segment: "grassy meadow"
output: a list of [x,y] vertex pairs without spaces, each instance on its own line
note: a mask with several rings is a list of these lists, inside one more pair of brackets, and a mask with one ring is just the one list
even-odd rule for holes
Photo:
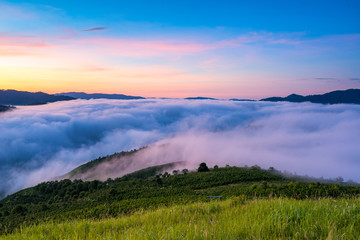
[[160,208],[155,210],[147,210],[139,211],[129,216],[96,220],[72,220],[60,222],[50,222],[18,229],[14,233],[0,237],[0,239],[360,239],[360,199],[335,199],[327,198],[319,200],[298,200],[286,198],[260,199],[247,200],[241,197],[234,197],[226,200],[219,200]]

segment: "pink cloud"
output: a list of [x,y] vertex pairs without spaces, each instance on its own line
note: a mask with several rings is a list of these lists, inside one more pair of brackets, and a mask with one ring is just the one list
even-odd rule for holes
[[296,39],[297,33],[296,36],[282,34],[284,35],[275,35],[271,33],[256,33],[245,34],[232,39],[212,42],[191,42],[183,40],[183,41],[177,39],[163,40],[154,40],[146,41],[135,39],[120,39],[112,38],[90,39],[80,40],[85,42],[109,47],[114,54],[136,56],[155,56],[165,54],[170,54],[187,55],[216,49],[227,48],[235,48],[248,47],[249,44],[257,44],[261,46],[266,45],[297,45],[304,42]]
[[86,49],[86,52],[92,52],[96,54],[125,56],[145,58],[146,57],[159,56],[168,57],[190,55],[217,49],[226,48],[238,48],[247,47],[251,44],[281,44],[285,45],[294,44],[298,44],[301,42],[291,38],[291,36],[276,36],[271,33],[251,33],[242,35],[232,39],[210,42],[209,41],[197,42],[182,39],[148,40],[102,37],[104,38],[88,37],[79,39],[77,34],[71,29],[65,28],[66,36],[55,36],[51,37],[35,36],[12,36],[0,35],[0,47],[13,48],[21,48],[21,51],[13,51],[16,52],[28,52],[24,49],[62,46],[72,50],[77,49]]
[[134,39],[112,38],[90,38],[79,40],[80,44],[96,45],[100,47],[109,50],[113,54],[127,56],[156,56],[164,54],[169,54],[186,55],[217,49],[229,47],[238,47],[248,43],[252,43],[268,39],[263,36],[264,35],[254,34],[237,37],[233,39],[213,42],[204,42],[202,43],[176,39],[160,40],[142,40]]
[[268,44],[281,44],[285,45],[292,44],[297,44],[301,42],[285,36],[281,37],[275,36],[271,33],[250,33],[228,40],[224,40],[212,42],[197,42],[179,39],[155,40],[142,40],[136,39],[114,38],[86,38],[78,40],[74,40],[74,44],[78,44],[87,47],[92,46],[98,47],[102,52],[114,55],[137,57],[166,56],[173,55],[183,56],[184,55],[189,55],[216,49],[227,48],[233,48],[244,47],[251,43]]
[[177,54],[184,55],[203,51],[211,49],[213,47],[208,45],[199,43],[174,43],[174,41],[147,40],[128,39],[113,38],[89,38],[80,40],[79,41],[80,44],[93,45],[100,47],[102,50],[106,50],[115,55],[129,56],[140,57],[157,56],[165,54]]
[[18,47],[47,47],[51,45],[49,44],[44,42],[47,41],[43,38],[26,36],[12,36],[0,35],[0,46],[4,46],[13,47],[11,46]]
[[0,35],[0,56],[5,56],[9,57],[16,56],[22,56],[37,55],[42,51],[46,49],[48,49],[56,47],[56,45],[48,43],[42,39],[41,38],[25,36],[10,36]]

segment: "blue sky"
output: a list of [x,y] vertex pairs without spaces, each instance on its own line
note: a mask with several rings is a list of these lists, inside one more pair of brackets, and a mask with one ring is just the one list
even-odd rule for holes
[[[15,88],[25,90],[40,90],[50,92],[81,90],[89,92],[118,92],[148,96],[171,97],[185,97],[191,95],[204,95],[216,97],[244,97],[257,98],[275,95],[285,95],[295,92],[302,94],[320,93],[337,89],[355,88],[360,86],[360,1],[150,1],[39,1],[15,1],[0,2],[0,88]],[[90,76],[84,69],[100,70]]]
[[188,27],[225,27],[236,28],[242,31],[300,32],[306,32],[315,35],[358,33],[360,26],[360,1],[354,1],[235,1],[191,1],[185,0],[177,3],[173,1],[96,1],[71,1],[67,0],[50,2],[48,1],[19,1],[15,0],[10,2],[25,7],[43,7],[50,6],[60,11],[69,16],[74,20],[89,21],[112,25],[114,21],[119,22],[123,21],[162,24],[165,26]]

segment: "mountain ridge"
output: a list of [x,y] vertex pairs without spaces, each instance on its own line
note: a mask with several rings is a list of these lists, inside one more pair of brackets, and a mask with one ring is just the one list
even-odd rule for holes
[[296,94],[291,94],[286,97],[273,97],[261,99],[260,101],[266,101],[277,102],[281,101],[294,102],[308,102],[326,104],[342,104],[340,103],[349,104],[360,104],[360,89],[348,89],[346,90],[338,90],[330,92],[324,94],[310,95],[304,96]]
[[80,165],[69,172],[63,175],[56,178],[57,180],[66,179],[74,180],[79,179],[86,181],[96,180],[100,180],[104,181],[109,178],[114,178],[123,177],[146,169],[155,174],[152,175],[150,173],[149,177],[156,175],[157,173],[161,173],[167,171],[171,171],[175,168],[183,168],[186,166],[186,162],[180,161],[176,161],[164,163],[155,163],[143,162],[140,166],[137,160],[142,158],[147,150],[152,148],[147,146],[138,149],[134,149],[129,151],[123,151],[119,152],[92,160]]
[[5,105],[39,105],[53,102],[62,101],[74,100],[76,98],[72,98],[67,96],[63,96],[61,95],[57,96],[41,92],[29,92],[25,91],[9,90],[0,90],[0,104]]
[[3,112],[8,111],[15,108],[16,107],[3,105],[0,104],[0,112]]
[[86,100],[93,99],[102,99],[100,98],[109,99],[119,99],[128,100],[145,99],[144,97],[138,96],[133,96],[121,94],[112,94],[96,93],[90,94],[83,92],[67,92],[63,93],[59,93],[54,95],[62,96],[66,96],[78,99],[88,99]]
[[220,100],[215,98],[209,97],[203,97],[199,96],[197,97],[187,97],[183,99],[188,100]]

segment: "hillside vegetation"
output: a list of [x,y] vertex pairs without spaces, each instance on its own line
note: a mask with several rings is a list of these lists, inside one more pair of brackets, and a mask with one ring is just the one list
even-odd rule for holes
[[62,176],[58,177],[58,180],[64,179],[68,179],[72,180],[79,179],[87,181],[96,180],[101,180],[106,181],[109,177],[114,178],[121,177],[125,175],[128,175],[132,177],[139,176],[137,178],[146,178],[154,176],[158,173],[164,172],[168,170],[172,170],[185,164],[185,162],[175,162],[154,166],[150,166],[145,169],[139,169],[139,165],[137,162],[136,154],[147,149],[144,146],[143,148],[131,150],[132,151],[124,151],[103,157],[100,157],[79,166],[68,173]]
[[90,178],[88,179],[92,180],[100,175],[108,175],[112,174],[106,171],[116,171],[116,168],[110,168],[102,171],[96,170],[100,165],[105,164],[116,161],[114,165],[119,167],[119,165],[123,168],[127,168],[131,164],[132,160],[129,156],[133,156],[136,153],[144,149],[145,148],[136,149],[129,151],[124,151],[116,153],[95,159],[79,166],[60,178],[77,179],[84,179]]
[[70,220],[59,223],[50,222],[17,230],[13,235],[6,236],[0,239],[120,239],[229,239],[360,239],[360,203],[359,199],[348,200],[344,199],[300,200],[278,198],[266,200],[262,199],[246,200],[240,196],[223,201],[214,201],[206,203],[196,203],[183,206],[165,207],[155,210],[139,211],[131,216],[96,220]]
[[296,199],[341,198],[351,198],[358,197],[360,193],[360,187],[331,184],[296,182],[288,180],[272,169],[268,170],[263,170],[256,166],[248,168],[232,167],[218,168],[216,167],[205,172],[188,172],[185,168],[181,171],[174,171],[172,175],[166,173],[149,178],[149,169],[139,171],[134,175],[128,175],[118,179],[103,181],[90,181],[86,182],[79,180],[72,181],[68,180],[46,182],[11,195],[0,201],[0,233],[11,233],[20,226],[24,227],[35,224],[51,221],[59,222],[78,219],[101,219],[132,214],[137,211],[181,204],[190,204],[196,202],[208,202],[213,200],[208,196],[221,196],[222,200],[238,196],[242,196],[246,199],[286,197]]

